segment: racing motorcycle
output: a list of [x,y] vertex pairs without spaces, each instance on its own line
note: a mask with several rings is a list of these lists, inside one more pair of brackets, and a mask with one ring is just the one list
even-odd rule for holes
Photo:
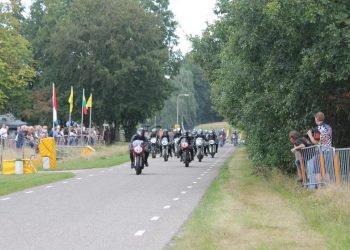
[[209,140],[209,154],[210,154],[213,159],[216,152],[216,145],[214,140]]
[[157,148],[157,139],[156,137],[152,137],[150,140],[151,144],[151,152],[152,158],[156,158]]
[[185,165],[185,167],[189,167],[189,164],[191,160],[190,147],[190,146],[187,139],[186,138],[182,138],[180,142],[181,154],[181,159],[182,161]]
[[136,140],[132,142],[132,149],[134,161],[134,168],[136,172],[136,175],[140,175],[142,172],[143,167],[144,169],[145,157],[145,146],[143,141],[141,140]]
[[204,149],[205,151],[204,146],[205,146],[204,143],[204,139],[200,137],[198,137],[195,142],[197,150],[197,157],[199,161],[200,162],[201,162],[204,156]]
[[164,161],[168,161],[169,155],[169,145],[170,147],[168,139],[165,136],[161,141],[162,150]]
[[179,137],[178,137],[174,139],[174,153],[177,158],[179,158],[180,157],[179,152],[179,144],[178,146]]

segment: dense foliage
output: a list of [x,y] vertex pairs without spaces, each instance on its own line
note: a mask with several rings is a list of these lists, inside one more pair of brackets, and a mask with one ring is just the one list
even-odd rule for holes
[[219,0],[217,6],[218,20],[205,31],[202,37],[193,39],[195,60],[204,68],[212,86],[212,93],[216,108],[234,125],[247,131],[249,148],[253,159],[262,166],[285,166],[287,163],[290,145],[287,133],[292,129],[303,130],[313,127],[313,115],[320,110],[325,113],[327,122],[333,127],[334,143],[338,147],[350,144],[350,49],[350,21],[349,16],[350,2],[346,0],[333,1],[329,0],[298,0],[294,1],[284,0],[264,0],[260,1],[246,0]]

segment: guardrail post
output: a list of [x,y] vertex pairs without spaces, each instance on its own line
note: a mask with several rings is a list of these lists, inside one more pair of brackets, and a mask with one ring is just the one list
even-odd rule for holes
[[306,180],[305,170],[303,157],[302,154],[303,156],[302,152],[303,153],[301,150],[300,155],[300,164],[302,173],[300,174],[302,174],[303,184],[306,184],[307,183]]
[[322,179],[326,178],[325,177],[325,166],[323,154],[322,150],[319,148],[320,156],[320,161],[321,171]]
[[339,152],[335,152],[334,155],[334,166],[335,174],[336,186],[339,186],[340,184],[339,168]]

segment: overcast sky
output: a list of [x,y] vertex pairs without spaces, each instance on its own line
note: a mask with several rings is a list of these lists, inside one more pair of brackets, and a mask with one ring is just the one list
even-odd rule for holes
[[[206,27],[206,22],[212,23],[215,17],[213,10],[215,6],[216,0],[170,0],[170,10],[174,13],[176,21],[179,23],[177,31],[177,35],[179,36],[179,48],[182,52],[184,54],[191,50],[191,46],[189,42],[186,37],[188,35],[200,35]],[[31,0],[21,0],[26,6],[30,5]]]
[[216,0],[170,0],[170,10],[174,13],[176,21],[180,24],[177,30],[177,34],[179,37],[179,47],[183,54],[187,53],[191,50],[191,46],[190,42],[186,38],[187,35],[200,35],[206,27],[206,22],[212,23],[214,21],[215,17],[213,10],[215,6]]

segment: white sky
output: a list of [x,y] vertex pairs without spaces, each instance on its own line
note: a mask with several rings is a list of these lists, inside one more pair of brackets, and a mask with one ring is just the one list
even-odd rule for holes
[[[214,21],[215,17],[213,10],[215,6],[216,0],[170,0],[170,10],[175,14],[175,19],[178,23],[177,35],[179,36],[179,44],[178,48],[185,54],[191,50],[191,46],[190,42],[186,38],[187,35],[200,35],[206,27],[206,22],[212,23]],[[29,6],[32,0],[22,0],[22,3],[27,6]]]
[[170,0],[170,10],[174,13],[176,21],[180,24],[178,24],[177,34],[179,37],[179,49],[182,51],[183,55],[191,50],[191,43],[187,40],[186,35],[201,35],[202,31],[207,27],[206,22],[212,23],[215,19],[215,14],[214,16],[213,10],[215,6],[216,0]]

